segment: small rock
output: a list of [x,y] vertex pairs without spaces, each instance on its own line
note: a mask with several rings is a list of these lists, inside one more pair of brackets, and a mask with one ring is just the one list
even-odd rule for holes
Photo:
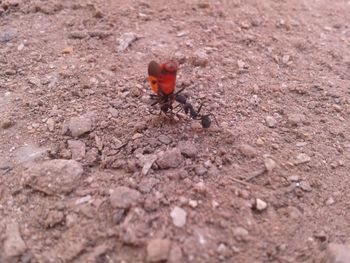
[[330,197],[326,200],[325,204],[331,206],[329,205],[333,205],[335,202],[335,201],[333,197]]
[[293,162],[296,165],[307,163],[311,161],[311,157],[304,153],[299,153],[301,154],[298,154]]
[[292,206],[289,206],[288,209],[288,214],[290,218],[295,220],[296,219],[300,218],[302,215],[301,211],[297,208]]
[[181,227],[185,226],[186,222],[186,220],[187,214],[185,210],[177,206],[173,208],[170,214],[171,217],[173,221],[173,224],[177,227]]
[[154,211],[158,210],[160,203],[160,199],[162,198],[158,195],[150,195],[145,199],[144,203],[144,207],[145,211],[151,212],[149,211]]
[[324,263],[349,263],[350,261],[350,244],[343,244],[330,243],[327,247],[326,254],[324,258]]
[[264,145],[265,143],[263,139],[259,137],[256,141],[256,145],[260,147]]
[[66,217],[66,221],[65,219],[67,227],[69,227],[69,228],[75,225],[78,219],[78,218],[77,214],[73,213],[72,214],[68,214]]
[[18,45],[17,49],[18,51],[22,51],[24,49],[25,45],[22,43]]
[[70,119],[68,126],[68,128],[71,132],[73,137],[78,137],[88,132],[92,129],[92,122],[90,118],[85,117],[81,116],[82,117],[74,117]]
[[188,203],[190,207],[195,208],[198,206],[198,201],[190,199],[189,199]]
[[91,195],[87,195],[87,196],[82,197],[78,199],[75,201],[75,205],[79,205],[84,203],[91,202],[92,198]]
[[175,244],[174,243],[171,247],[171,249],[169,255],[169,263],[180,263],[184,262],[183,255],[183,253],[181,247]]
[[114,224],[120,224],[123,220],[125,217],[125,210],[123,209],[118,209],[113,212],[112,219]]
[[205,51],[200,50],[196,52],[195,53],[192,59],[192,65],[196,67],[206,67],[208,65],[209,61],[208,57]]
[[194,170],[196,174],[196,175],[201,176],[202,176],[206,173],[207,173],[208,170],[204,166],[200,164],[201,165],[196,165]]
[[303,191],[308,192],[312,191],[312,189],[308,181],[301,181],[299,184],[300,187]]
[[96,165],[99,159],[99,152],[97,148],[93,148],[89,150],[88,150],[86,154],[85,159],[86,164],[91,165],[89,166],[93,166]]
[[188,141],[181,141],[178,143],[178,147],[183,155],[186,157],[193,158],[197,155],[198,151],[197,147],[192,143]]
[[245,63],[245,62],[241,60],[237,60],[237,64],[239,71],[243,71],[247,68],[248,68]]
[[289,60],[290,60],[290,56],[288,55],[283,55],[282,59],[282,63],[284,64],[288,64]]
[[63,212],[62,211],[54,210],[50,210],[47,215],[43,223],[46,228],[51,228],[57,225],[62,223],[63,222],[65,217]]
[[103,17],[103,14],[101,10],[96,8],[95,9],[93,13],[93,17],[98,18],[99,19]]
[[338,112],[341,112],[342,111],[342,107],[341,106],[337,104],[334,104],[332,105],[334,109]]
[[108,31],[89,31],[88,34],[90,37],[95,37],[100,39],[104,39],[112,35],[112,32]]
[[168,239],[153,239],[148,242],[147,247],[147,261],[150,262],[157,262],[166,261],[168,260],[171,243],[172,242]]
[[149,178],[143,178],[139,184],[139,191],[144,194],[150,193],[155,186],[159,183],[159,180],[155,178],[151,177]]
[[122,208],[127,209],[134,205],[135,205],[139,202],[141,198],[141,193],[136,190],[124,186],[120,186],[116,188],[115,188],[111,194],[110,193],[110,198],[111,206],[114,208]]
[[1,121],[1,128],[6,129],[7,129],[13,126],[15,123],[9,119],[5,119]]
[[14,28],[7,28],[1,31],[0,32],[0,43],[5,43],[10,41],[17,37],[18,33],[16,29]]
[[49,130],[50,131],[52,132],[53,131],[55,126],[55,122],[53,118],[48,118],[46,122],[47,126]]
[[73,47],[67,47],[63,49],[62,52],[64,54],[71,54],[73,51]]
[[3,247],[3,255],[6,262],[17,262],[16,258],[17,259],[25,252],[26,248],[26,246],[20,234],[19,230],[19,226],[17,222],[12,222],[8,224],[7,224],[6,228],[5,239]]
[[191,125],[191,130],[196,131],[201,131],[203,128],[200,122],[196,121],[194,122],[192,122]]
[[241,227],[235,227],[233,230],[233,235],[236,240],[241,241],[247,241],[249,236],[248,237],[249,233],[245,228]]
[[300,181],[300,177],[297,175],[290,175],[289,177],[288,175],[288,179],[287,177],[288,181],[292,182],[296,182]]
[[203,163],[205,168],[207,168],[207,169],[211,167],[212,165],[211,161],[209,160],[208,160]]
[[196,192],[203,194],[206,194],[208,191],[208,189],[204,183],[205,182],[199,182],[195,184],[193,188]]
[[172,149],[167,151],[163,153],[163,155],[158,158],[157,163],[161,169],[173,168],[177,168],[182,162],[183,158],[181,154],[181,152],[178,148],[174,148]]
[[253,147],[247,144],[243,144],[239,146],[239,149],[242,154],[246,157],[252,158],[256,156],[257,154],[257,150]]
[[277,121],[274,117],[270,116],[267,116],[265,120],[268,127],[272,128],[276,127],[277,123]]
[[264,201],[258,198],[257,198],[255,203],[255,207],[258,211],[262,211],[266,209],[267,207],[267,203]]
[[304,122],[305,122],[306,118],[307,117],[303,114],[299,113],[294,113],[296,114],[289,114],[288,117],[288,121],[290,125],[295,126],[299,125]]
[[143,134],[139,133],[135,133],[132,137],[132,140],[135,140],[143,137]]
[[217,252],[222,255],[224,255],[228,254],[229,249],[228,249],[226,245],[222,243],[221,242],[217,248]]
[[214,209],[218,207],[219,207],[219,203],[217,201],[213,200],[211,202],[212,209],[213,207]]
[[118,40],[119,45],[117,49],[118,49],[119,52],[125,51],[130,45],[138,39],[137,35],[134,33],[130,32],[128,33],[124,33]]
[[68,147],[70,150],[72,155],[71,158],[75,160],[81,160],[85,157],[86,149],[85,143],[79,140],[68,140]]
[[69,39],[82,39],[87,37],[89,35],[86,32],[82,31],[72,31],[74,32],[70,32],[68,36]]
[[153,164],[157,159],[157,156],[152,154],[148,155],[143,156],[143,161],[142,159],[143,167],[141,173],[143,176],[147,175],[147,174],[151,168]]
[[238,192],[240,194],[238,195],[244,199],[248,200],[250,197],[250,192],[248,190],[242,189]]
[[176,36],[178,37],[182,37],[187,35],[189,33],[186,31],[182,31],[178,32]]
[[201,2],[203,3],[198,3],[198,8],[204,9],[209,8],[210,8],[210,4],[206,2]]
[[29,186],[34,189],[45,193],[48,195],[58,195],[62,194],[64,195],[70,193],[76,187],[83,172],[83,168],[81,164],[74,160],[55,159],[55,160],[44,161],[44,162],[32,164],[28,169],[23,172],[22,181],[23,185]]
[[168,145],[169,144],[172,142],[172,139],[169,137],[163,134],[159,136],[158,139],[158,140],[164,144]]
[[277,165],[275,161],[271,158],[268,157],[264,159],[264,164],[267,171],[270,172],[275,169]]

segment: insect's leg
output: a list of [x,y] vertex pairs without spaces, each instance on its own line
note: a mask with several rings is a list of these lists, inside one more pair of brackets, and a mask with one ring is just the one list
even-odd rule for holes
[[185,88],[184,86],[183,88],[182,88],[174,94],[175,96],[182,92]]

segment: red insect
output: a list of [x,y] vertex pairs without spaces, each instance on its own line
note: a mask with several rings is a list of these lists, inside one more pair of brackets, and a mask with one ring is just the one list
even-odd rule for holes
[[151,88],[155,94],[150,97],[157,100],[151,105],[153,106],[159,103],[161,111],[165,113],[169,113],[173,114],[173,104],[175,101],[178,102],[180,107],[184,110],[185,114],[188,114],[192,119],[197,120],[201,120],[201,123],[204,128],[209,128],[211,124],[210,116],[214,117],[217,124],[214,114],[201,115],[200,113],[203,103],[196,112],[192,105],[188,102],[186,97],[179,94],[184,88],[180,89],[179,91],[175,92],[176,82],[176,76],[178,68],[178,64],[173,61],[169,61],[164,63],[160,65],[155,61],[151,61],[148,66],[148,78]]

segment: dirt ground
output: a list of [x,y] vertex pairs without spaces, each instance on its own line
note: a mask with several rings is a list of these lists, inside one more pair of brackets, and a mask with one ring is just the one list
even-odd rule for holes
[[[0,0],[0,262],[264,262],[333,262],[329,255],[331,246],[343,246],[350,241],[350,193],[349,189],[350,131],[350,29],[349,24],[350,4],[349,0],[264,0],[181,0],[177,1],[95,0],[88,1],[20,0]],[[202,129],[197,121],[188,118],[172,119],[150,114],[149,96],[151,92],[147,79],[147,65],[152,60],[163,62],[172,58],[180,63],[177,84],[187,86],[184,93],[196,108],[204,101],[203,113],[214,113],[220,125],[213,123],[209,129]],[[350,258],[349,248],[342,251]]]

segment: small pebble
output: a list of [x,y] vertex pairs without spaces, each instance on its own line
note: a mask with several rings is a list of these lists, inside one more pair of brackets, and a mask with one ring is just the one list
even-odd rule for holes
[[1,123],[1,128],[6,129],[7,129],[13,126],[14,124],[14,122],[8,119],[4,119],[6,120],[2,120]]
[[188,203],[190,207],[195,208],[198,206],[198,201],[190,199],[189,199]]
[[262,211],[266,209],[267,207],[267,203],[264,201],[258,198],[256,200],[255,206],[258,211]]
[[311,157],[304,153],[301,153],[297,155],[293,163],[296,165],[307,163],[311,161]]
[[202,165],[200,164],[201,165],[196,165],[195,168],[195,170],[194,170],[196,174],[196,175],[201,176],[202,176],[206,173],[207,173],[208,170]]
[[272,128],[276,127],[277,123],[277,121],[274,117],[270,116],[267,116],[265,120],[268,127]]
[[62,52],[64,54],[71,54],[73,51],[73,47],[67,47],[63,49]]
[[173,208],[170,214],[171,217],[174,225],[179,228],[185,226],[186,222],[186,220],[187,214],[185,210],[177,206]]
[[247,241],[249,236],[249,232],[244,228],[242,227],[235,227],[233,230],[233,234],[234,238],[238,240],[239,241]]
[[158,139],[158,140],[164,144],[168,145],[169,144],[172,142],[172,139],[166,135],[163,134],[159,136]]
[[239,149],[242,154],[246,157],[252,158],[256,156],[257,154],[257,150],[252,146],[247,144],[243,144],[239,146]]
[[264,164],[267,171],[270,172],[275,169],[277,165],[275,161],[271,158],[268,157],[264,159]]

